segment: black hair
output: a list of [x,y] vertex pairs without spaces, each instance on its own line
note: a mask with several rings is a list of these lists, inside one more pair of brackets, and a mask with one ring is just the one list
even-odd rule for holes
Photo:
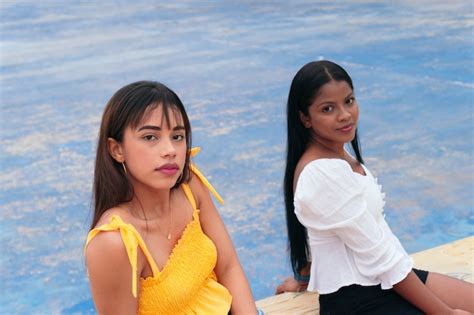
[[[310,130],[304,127],[300,119],[300,112],[307,116],[309,107],[313,102],[322,86],[331,81],[346,81],[353,91],[353,85],[352,80],[346,71],[340,66],[330,61],[325,60],[309,62],[299,70],[292,81],[289,93],[287,105],[287,154],[283,188],[284,192],[290,255],[292,268],[295,273],[299,273],[307,264],[309,251],[306,228],[298,221],[294,211],[294,193],[293,189],[294,181],[294,175],[297,164],[306,149],[311,137]],[[350,143],[359,163],[363,163],[359,142],[356,129],[355,137]]]

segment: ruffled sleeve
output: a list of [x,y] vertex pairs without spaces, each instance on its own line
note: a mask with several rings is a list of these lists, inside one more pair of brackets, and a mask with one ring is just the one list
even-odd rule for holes
[[300,174],[295,193],[295,213],[300,221],[308,230],[313,229],[323,231],[330,231],[334,233],[341,239],[343,243],[353,251],[356,265],[359,272],[366,277],[380,280],[383,289],[388,289],[405,278],[412,268],[412,261],[405,251],[396,244],[398,241],[388,228],[384,228],[385,221],[382,219],[378,221],[368,210],[364,196],[365,183],[356,177],[361,176],[353,172],[348,163],[338,159],[321,159],[309,163]]

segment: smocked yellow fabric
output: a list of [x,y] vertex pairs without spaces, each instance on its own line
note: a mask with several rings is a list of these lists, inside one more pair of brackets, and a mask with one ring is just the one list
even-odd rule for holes
[[[132,225],[125,223],[118,215],[113,215],[108,223],[91,230],[88,236],[86,246],[99,233],[103,231],[119,231],[125,246],[132,269],[132,281],[131,288],[133,295],[137,298],[137,253],[138,247],[142,250],[152,270],[153,276],[145,278],[140,278],[140,291],[138,295],[138,314],[227,314],[230,308],[232,298],[227,289],[218,282],[214,270],[217,259],[217,253],[215,245],[203,232],[200,224],[199,213],[192,192],[187,184],[183,184],[182,187],[193,208],[193,220],[189,222],[171,253],[163,269],[160,271],[140,235]],[[222,200],[201,173],[194,166],[192,170],[215,195],[218,200]],[[199,151],[192,151],[190,155],[194,155]]]

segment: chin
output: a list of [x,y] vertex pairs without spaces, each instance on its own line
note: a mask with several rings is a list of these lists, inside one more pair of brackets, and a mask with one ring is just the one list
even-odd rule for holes
[[153,189],[158,190],[169,190],[173,188],[177,181],[177,177],[176,179],[160,180],[159,182],[155,182],[153,186],[152,185]]
[[352,133],[345,138],[347,138],[347,142],[350,142],[355,139],[355,137],[356,133],[354,133],[356,132]]
[[336,142],[343,143],[347,143],[352,141],[355,137],[355,135],[348,135],[344,136],[340,136],[333,140]]

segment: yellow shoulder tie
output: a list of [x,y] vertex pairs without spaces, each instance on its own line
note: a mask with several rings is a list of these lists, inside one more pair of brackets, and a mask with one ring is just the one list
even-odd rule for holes
[[188,184],[182,184],[181,188],[182,187],[185,194],[188,200],[191,204],[194,211],[193,210],[193,214],[197,208],[196,202],[193,195],[191,190]]
[[119,230],[125,247],[127,252],[128,258],[132,268],[132,293],[135,298],[137,297],[137,260],[138,246],[140,246],[149,262],[154,276],[156,276],[159,272],[159,271],[152,258],[152,257],[140,235],[133,226],[122,221],[120,217],[113,215],[108,223],[105,224],[91,230],[87,238],[86,247],[91,240],[101,231],[110,231]]
[[[224,202],[222,198],[217,192],[214,188],[200,171],[191,161],[190,168],[190,169],[193,173],[197,174],[196,175],[203,183],[215,197],[220,204],[223,206]],[[199,147],[195,147],[191,149],[190,156],[193,157],[198,153],[200,152],[201,148]]]

